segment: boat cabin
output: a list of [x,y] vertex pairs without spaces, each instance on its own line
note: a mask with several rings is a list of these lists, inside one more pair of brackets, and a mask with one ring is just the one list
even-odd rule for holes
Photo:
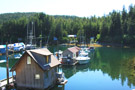
[[53,55],[48,49],[44,48],[44,49],[26,50],[25,52],[16,64],[12,67],[10,71],[15,71],[16,73],[16,78],[15,82],[17,86],[17,87],[32,88],[41,89],[45,89],[51,87],[56,84],[57,80],[57,68],[60,63]]

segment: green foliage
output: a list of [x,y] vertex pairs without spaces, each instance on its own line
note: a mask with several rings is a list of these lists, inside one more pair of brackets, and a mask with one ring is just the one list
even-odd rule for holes
[[100,34],[97,34],[95,42],[97,42],[100,38]]
[[[90,37],[95,37],[96,41],[107,43],[114,43],[128,45],[135,45],[135,6],[131,5],[129,7],[129,11],[128,13],[124,6],[122,12],[119,12],[114,10],[108,15],[106,15],[102,17],[97,17],[93,16],[89,18],[83,18],[75,16],[62,16],[56,15],[58,16],[53,16],[47,15],[43,13],[12,13],[0,14],[0,43],[2,44],[6,42],[7,41],[12,43],[17,42],[18,42],[18,38],[22,38],[22,42],[26,42],[27,34],[27,25],[31,23],[32,22],[34,22],[35,26],[36,33],[36,37],[40,37],[42,31],[43,43],[44,44],[45,44],[49,36],[49,40],[48,42],[53,44],[53,37],[57,37],[59,42],[62,43],[68,42],[69,38],[68,40],[67,35],[72,34],[78,35],[77,36],[78,41],[86,41],[88,44],[90,40]],[[81,39],[79,38],[84,37]]]

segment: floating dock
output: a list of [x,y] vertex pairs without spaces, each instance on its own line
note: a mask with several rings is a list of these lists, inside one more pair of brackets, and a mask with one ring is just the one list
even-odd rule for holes
[[77,61],[73,63],[61,63],[61,65],[72,65],[70,66],[75,65],[79,62]]
[[65,80],[63,82],[59,82],[58,85],[64,85],[69,81]]

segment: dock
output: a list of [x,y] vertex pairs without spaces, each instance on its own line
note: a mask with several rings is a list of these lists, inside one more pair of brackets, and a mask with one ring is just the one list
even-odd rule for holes
[[[2,79],[4,80],[0,80],[0,88],[5,87],[7,84],[7,79]],[[14,79],[13,81],[13,77],[9,77],[9,84],[13,83]]]
[[57,85],[64,85],[69,81],[65,80],[64,81],[58,82],[57,81]]
[[70,66],[75,65],[79,62],[77,61],[73,62],[75,63],[61,63],[61,65],[72,65]]

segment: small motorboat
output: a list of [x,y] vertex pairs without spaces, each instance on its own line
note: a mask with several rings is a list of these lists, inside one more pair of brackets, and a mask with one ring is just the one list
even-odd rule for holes
[[85,64],[89,63],[90,59],[90,57],[88,57],[88,53],[84,52],[81,52],[77,58],[75,59],[77,60],[79,64]]

